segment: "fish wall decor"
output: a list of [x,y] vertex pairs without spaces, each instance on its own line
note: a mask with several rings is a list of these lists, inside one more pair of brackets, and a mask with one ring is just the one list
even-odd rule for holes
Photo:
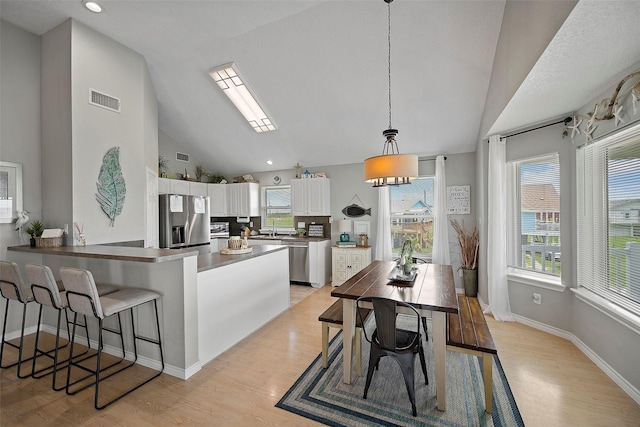
[[366,209],[359,205],[352,203],[342,209],[342,213],[347,216],[350,217],[360,217],[366,215],[371,215],[371,208]]

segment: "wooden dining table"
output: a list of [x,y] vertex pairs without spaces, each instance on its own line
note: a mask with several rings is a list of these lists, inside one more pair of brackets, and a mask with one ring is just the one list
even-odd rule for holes
[[[343,302],[343,348],[344,382],[350,384],[352,379],[352,344],[355,331],[356,307],[356,300],[361,297],[383,297],[405,302],[415,307],[423,317],[431,311],[432,323],[432,330],[430,334],[433,340],[434,353],[437,409],[446,411],[446,343],[447,313],[458,313],[458,306],[452,269],[450,265],[424,264],[417,264],[417,275],[413,283],[401,283],[390,279],[396,267],[396,261],[374,261],[331,292],[332,296],[341,298]],[[371,308],[370,302],[360,306]]]

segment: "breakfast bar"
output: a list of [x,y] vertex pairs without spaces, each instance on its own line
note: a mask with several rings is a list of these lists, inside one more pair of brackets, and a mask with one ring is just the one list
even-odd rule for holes
[[[256,246],[251,253],[239,255],[223,255],[216,253],[201,254],[194,249],[153,249],[114,244],[77,247],[66,246],[54,248],[15,246],[8,248],[7,257],[22,267],[27,263],[48,265],[57,277],[60,267],[72,267],[90,270],[98,283],[150,289],[163,295],[159,305],[162,338],[165,346],[165,373],[185,380],[200,370],[201,366],[275,317],[289,306],[288,254],[286,246]],[[160,364],[141,344],[139,362],[155,368]],[[45,325],[55,325],[53,313],[45,313]],[[153,325],[139,321],[141,334],[145,334]],[[152,319],[141,307],[136,315],[141,319]],[[35,310],[29,320],[29,324],[35,324]],[[106,341],[107,351],[110,342]]]

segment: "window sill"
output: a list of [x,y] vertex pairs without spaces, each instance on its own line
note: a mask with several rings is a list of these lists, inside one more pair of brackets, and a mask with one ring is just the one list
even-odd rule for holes
[[640,315],[625,309],[612,303],[587,289],[583,288],[572,288],[571,290],[576,296],[580,300],[623,325],[637,333],[640,334]]
[[508,268],[507,273],[507,280],[541,288],[542,288],[559,292],[563,292],[566,290],[566,286],[561,283],[561,278],[544,274],[539,274],[518,269]]

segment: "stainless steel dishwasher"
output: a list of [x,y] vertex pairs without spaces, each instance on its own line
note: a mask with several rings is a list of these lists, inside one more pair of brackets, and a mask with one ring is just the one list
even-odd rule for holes
[[309,253],[309,247],[308,242],[302,241],[291,241],[283,240],[281,243],[289,248],[289,261],[290,283],[310,285]]

